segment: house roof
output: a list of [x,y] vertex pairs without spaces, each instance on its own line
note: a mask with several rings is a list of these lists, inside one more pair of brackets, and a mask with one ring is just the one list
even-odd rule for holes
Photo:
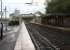
[[34,14],[21,14],[21,16],[26,17],[34,17]]
[[16,15],[13,13],[9,15],[12,17],[15,17],[13,16],[18,17],[24,17],[25,18],[30,17],[34,17],[36,15],[32,14],[24,14]]

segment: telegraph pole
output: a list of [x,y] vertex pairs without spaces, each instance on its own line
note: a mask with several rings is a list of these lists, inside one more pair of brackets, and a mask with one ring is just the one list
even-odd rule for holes
[[[6,19],[6,15],[7,9],[5,5],[5,7],[5,21]],[[5,30],[7,31],[7,20],[5,24],[6,24],[6,26]]]
[[2,0],[1,1],[1,24],[2,22]]
[[2,9],[2,0],[1,1],[1,29],[0,27],[1,33],[0,31],[1,35],[1,41],[3,38],[3,27],[2,18],[3,14]]

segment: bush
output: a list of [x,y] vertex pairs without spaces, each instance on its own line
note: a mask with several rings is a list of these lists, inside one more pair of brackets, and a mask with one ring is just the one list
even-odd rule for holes
[[19,25],[19,21],[10,21],[8,25],[10,26]]

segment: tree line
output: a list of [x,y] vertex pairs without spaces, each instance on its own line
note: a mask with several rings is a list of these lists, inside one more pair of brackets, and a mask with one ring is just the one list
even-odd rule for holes
[[46,9],[48,14],[49,13],[70,13],[70,0],[50,0],[52,1],[48,3],[48,7]]

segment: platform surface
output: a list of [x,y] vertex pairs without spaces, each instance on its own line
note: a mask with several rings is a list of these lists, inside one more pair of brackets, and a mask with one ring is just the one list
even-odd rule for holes
[[[33,44],[28,32],[24,23],[25,22],[22,22],[21,27],[21,29],[19,33],[19,36],[15,45],[15,46],[14,50],[35,50],[34,44]],[[17,29],[17,28],[16,27],[16,29]]]

